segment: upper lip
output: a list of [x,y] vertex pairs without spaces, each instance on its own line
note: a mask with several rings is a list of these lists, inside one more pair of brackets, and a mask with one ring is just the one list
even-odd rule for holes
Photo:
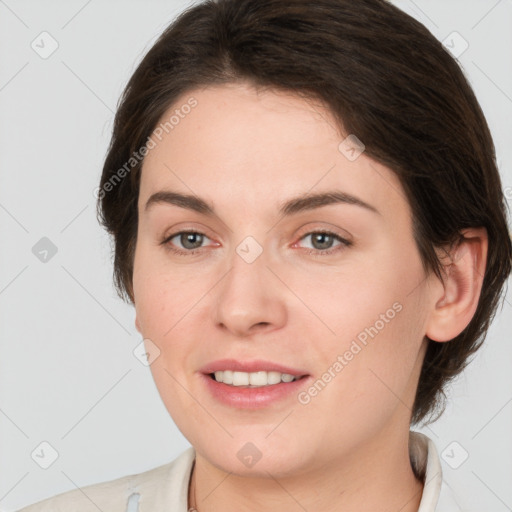
[[232,359],[222,359],[210,363],[201,368],[200,371],[205,374],[210,374],[219,371],[227,370],[251,373],[261,371],[274,371],[291,375],[297,377],[308,375],[307,372],[300,369],[288,367],[281,364],[275,363],[270,361],[260,360],[244,361]]

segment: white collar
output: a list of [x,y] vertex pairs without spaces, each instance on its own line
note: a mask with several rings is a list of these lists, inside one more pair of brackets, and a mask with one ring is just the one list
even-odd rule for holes
[[461,509],[457,503],[452,490],[443,479],[442,469],[437,449],[433,441],[428,437],[420,432],[410,431],[409,440],[409,451],[411,463],[415,471],[424,482],[424,487],[418,512],[461,512]]

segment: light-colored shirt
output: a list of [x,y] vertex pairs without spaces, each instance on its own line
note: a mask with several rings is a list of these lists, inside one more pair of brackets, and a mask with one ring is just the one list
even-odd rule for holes
[[[195,448],[189,447],[171,462],[144,472],[72,490],[44,500],[19,510],[18,512],[97,512],[101,510],[107,512],[187,512],[188,500],[188,487],[195,455]],[[418,512],[461,512],[461,508],[457,504],[454,494],[443,479],[440,461],[436,447],[432,440],[422,433],[411,431],[409,441],[410,460],[416,474],[422,478],[424,487]]]

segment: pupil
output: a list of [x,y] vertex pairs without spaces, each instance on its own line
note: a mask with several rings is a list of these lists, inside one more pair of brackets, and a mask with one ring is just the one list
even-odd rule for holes
[[[324,248],[324,249],[329,247],[329,243],[331,240],[331,235],[326,234],[322,233],[317,233],[319,234],[315,234],[313,238],[316,239],[314,238],[320,239],[320,243],[321,247],[318,248]],[[324,240],[327,239],[327,242]],[[322,241],[323,238],[323,242]]]
[[[189,233],[187,234],[182,234],[181,237],[181,241],[182,245],[186,248],[193,249],[201,246],[201,244],[202,240],[200,238],[198,245],[196,240],[196,245],[194,245],[194,239],[195,237],[199,237],[203,236],[197,233]],[[192,247],[186,245],[190,242],[192,245]]]

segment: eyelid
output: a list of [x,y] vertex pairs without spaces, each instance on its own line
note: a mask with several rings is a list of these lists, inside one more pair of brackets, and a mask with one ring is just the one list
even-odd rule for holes
[[329,223],[322,222],[320,225],[315,222],[311,222],[302,227],[299,231],[298,240],[302,240],[305,236],[316,233],[323,233],[331,235],[343,241],[348,244],[353,244],[353,236],[347,231]]
[[168,233],[161,236],[160,238],[162,243],[166,244],[164,243],[177,235],[185,233],[197,233],[212,240],[216,237],[212,233],[210,229],[203,225],[202,224],[198,227],[193,226],[186,223],[180,223],[165,230],[164,233]]
[[183,229],[179,229],[178,231],[174,231],[167,235],[164,235],[162,242],[163,243],[165,243],[176,236],[182,234],[187,233],[196,233],[205,236],[209,238],[205,233],[195,229],[196,228],[187,228]]

